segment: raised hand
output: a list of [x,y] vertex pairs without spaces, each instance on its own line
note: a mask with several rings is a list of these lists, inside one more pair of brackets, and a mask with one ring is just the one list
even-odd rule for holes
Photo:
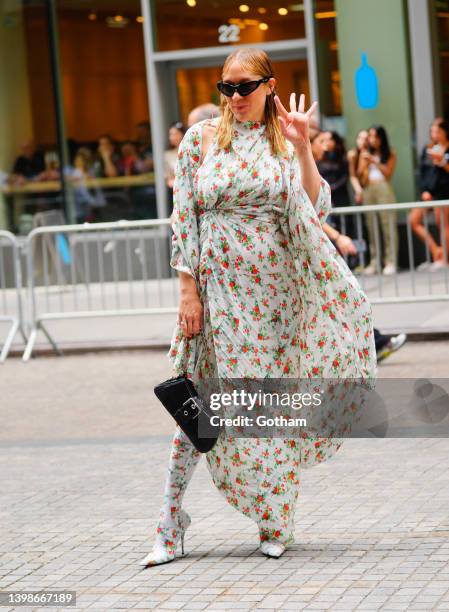
[[296,103],[296,93],[290,94],[290,112],[283,106],[278,96],[275,96],[274,99],[279,115],[278,117],[282,133],[286,139],[290,141],[296,147],[301,149],[307,147],[310,141],[309,134],[309,126],[310,120],[317,106],[317,101],[312,104],[308,111],[305,111],[305,95],[301,93],[299,103]]

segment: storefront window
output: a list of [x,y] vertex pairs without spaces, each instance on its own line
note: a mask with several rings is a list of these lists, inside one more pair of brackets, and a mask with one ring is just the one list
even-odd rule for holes
[[154,0],[155,20],[155,50],[162,51],[224,45],[235,45],[273,41],[305,37],[304,10],[303,2],[292,3],[281,0],[260,1],[255,4],[237,0]]
[[[52,21],[47,1],[25,1],[0,4],[0,52],[9,59],[1,64],[0,75],[0,226],[25,235],[35,225],[68,221],[67,207],[71,207],[75,222],[113,221],[119,219],[139,219],[156,217],[156,205],[142,23],[139,0],[113,0],[87,4],[81,0],[62,0],[57,3],[57,18]],[[55,93],[60,88],[63,103],[59,113],[65,126],[65,140],[61,140],[62,130],[58,131]],[[50,40],[56,32],[60,49],[52,57]],[[62,192],[63,177],[65,184],[65,198]],[[63,170],[61,160],[65,156],[66,164]]]
[[0,71],[0,227],[26,235],[35,224],[41,223],[49,210],[61,210],[62,201],[60,176],[60,162],[58,150],[53,91],[53,80],[50,55],[47,13],[45,3],[36,1],[0,3],[0,54],[2,58]]
[[71,187],[71,198],[77,222],[114,221],[120,219],[143,219],[156,217],[156,202],[153,173],[153,156],[150,131],[143,31],[139,0],[111,0],[86,3],[82,1],[63,0],[58,3],[58,26],[60,42],[60,61],[66,132],[68,143],[70,165],[67,171],[67,182]]

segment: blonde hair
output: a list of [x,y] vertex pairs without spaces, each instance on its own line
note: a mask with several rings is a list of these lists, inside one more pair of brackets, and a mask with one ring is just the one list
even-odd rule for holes
[[[266,53],[262,49],[246,48],[235,50],[227,57],[223,66],[222,74],[224,74],[232,62],[237,61],[244,70],[256,75],[261,75],[261,77],[274,77],[272,64]],[[285,154],[287,151],[286,141],[281,131],[277,117],[277,109],[275,105],[274,98],[275,93],[273,90],[272,94],[266,97],[264,121],[266,125],[266,133],[271,149],[273,155]],[[220,98],[221,117],[217,129],[217,140],[219,148],[227,148],[231,145],[234,116],[228,104],[225,96],[221,93]]]

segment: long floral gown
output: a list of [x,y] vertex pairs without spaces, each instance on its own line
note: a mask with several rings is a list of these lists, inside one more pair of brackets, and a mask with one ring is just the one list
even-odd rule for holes
[[[373,378],[376,366],[370,306],[354,277],[322,230],[322,225],[330,209],[330,188],[323,179],[317,201],[314,206],[301,185],[299,164],[293,146],[289,143],[286,155],[272,156],[265,132],[265,124],[253,121],[234,121],[231,147],[224,150],[213,143],[200,164],[203,121],[188,130],[180,146],[174,187],[173,246],[171,266],[175,269],[189,273],[195,278],[204,309],[203,333],[192,340],[184,338],[180,326],[175,328],[169,356],[176,373],[186,371],[197,381],[203,378],[308,378],[312,377]],[[339,447],[338,441],[321,439],[238,438],[222,433],[214,449],[207,454],[208,466],[215,484],[232,506],[258,523],[261,539],[275,539],[287,544],[293,540],[293,522],[299,482],[299,467],[323,461]]]

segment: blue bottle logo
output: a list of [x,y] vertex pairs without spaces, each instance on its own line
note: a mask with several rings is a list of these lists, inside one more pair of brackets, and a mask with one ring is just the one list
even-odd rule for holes
[[361,65],[356,71],[355,76],[355,83],[356,95],[359,106],[364,109],[372,109],[377,107],[379,98],[378,87],[378,80],[376,72],[373,67],[368,64],[367,54],[362,52]]

